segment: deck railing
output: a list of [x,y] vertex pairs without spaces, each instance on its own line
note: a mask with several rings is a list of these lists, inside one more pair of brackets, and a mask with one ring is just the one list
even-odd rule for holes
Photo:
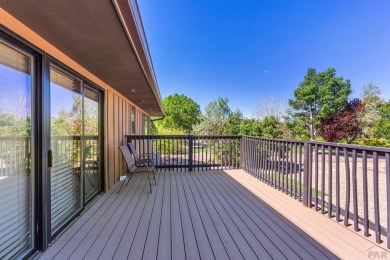
[[141,153],[148,154],[148,157],[155,159],[157,168],[169,170],[190,170],[231,169],[236,169],[240,168],[240,152],[241,136],[204,136],[182,135],[130,135],[126,137],[128,142],[133,142],[137,150]]
[[[133,142],[137,150],[141,153],[147,153],[149,157],[154,158],[158,168],[165,170],[189,171],[196,170],[231,169],[241,168],[262,181],[301,202],[305,205],[347,226],[352,225],[355,231],[362,229],[365,236],[375,235],[376,242],[380,243],[383,237],[387,237],[388,248],[390,248],[390,149],[323,142],[284,140],[279,140],[245,136],[196,136],[188,135],[182,136],[132,135],[126,137],[127,142]],[[5,138],[1,137],[0,142],[0,176],[9,176],[13,168],[30,167],[30,138]],[[57,152],[73,150],[69,147],[81,142],[79,137],[73,138],[53,138],[51,146],[57,146]],[[87,140],[87,144],[97,150],[97,140],[94,136]],[[71,166],[77,169],[79,162],[77,157]],[[78,156],[70,152],[69,156]]]
[[302,202],[306,206],[313,208],[318,211],[339,222],[343,221],[345,226],[353,225],[355,231],[359,231],[362,226],[364,230],[364,235],[369,237],[369,230],[374,230],[376,242],[380,244],[382,236],[387,236],[388,249],[390,246],[390,236],[389,232],[390,216],[390,149],[352,145],[309,141],[276,140],[244,136],[242,142],[242,157],[244,170],[266,183]]

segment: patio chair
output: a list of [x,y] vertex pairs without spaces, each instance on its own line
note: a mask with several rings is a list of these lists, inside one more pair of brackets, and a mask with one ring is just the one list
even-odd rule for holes
[[[93,173],[94,171],[94,169],[96,169],[98,165],[98,161],[92,158],[89,157],[91,157],[90,152],[91,146],[84,148],[84,172],[85,172],[84,176],[89,182],[92,187],[94,187],[94,185],[89,176],[89,174]],[[75,168],[75,175],[77,175],[78,180],[81,181],[81,164],[79,167]]]
[[98,159],[95,159],[93,156],[91,150],[92,152],[93,147],[91,146],[86,146],[84,149],[84,163],[85,175],[91,186],[94,187],[94,185],[91,180],[89,176],[89,175],[93,174],[98,167]]
[[[147,166],[155,166],[156,168],[156,164],[154,160],[155,159],[149,158],[149,153],[144,153],[143,155],[139,156],[137,151],[135,148],[134,144],[131,142],[130,141],[127,145],[130,151],[134,157],[135,161],[135,165],[138,167]],[[154,181],[155,179],[155,171],[154,169],[153,173]]]
[[153,174],[154,183],[156,184],[155,175],[155,167],[154,165],[144,164],[146,166],[143,166],[137,165],[135,160],[128,147],[128,146],[124,145],[124,146],[119,147],[126,162],[128,168],[128,172],[126,176],[126,178],[121,185],[119,191],[118,189],[118,194],[123,186],[127,179],[127,185],[129,182],[134,173],[139,173],[144,172],[148,174],[148,179],[149,183],[150,193],[152,192],[150,176],[149,172]]
[[135,148],[133,143],[131,142],[130,142],[127,144],[130,151],[133,155],[137,166],[148,165],[155,165],[154,160],[150,158],[148,153],[144,153],[143,155],[139,156],[137,151]]

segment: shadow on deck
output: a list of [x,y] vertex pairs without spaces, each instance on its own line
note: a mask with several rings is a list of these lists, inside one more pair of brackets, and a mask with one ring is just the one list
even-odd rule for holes
[[369,252],[387,252],[370,241],[310,209],[302,207],[300,203],[252,177],[242,170],[224,170],[202,172],[159,172],[156,177],[157,185],[153,187],[153,193],[149,194],[149,188],[146,174],[135,175],[124,189],[117,193],[118,185],[102,196],[60,236],[46,252],[41,255],[41,259],[227,259],[334,259],[338,258],[355,259],[369,258]]

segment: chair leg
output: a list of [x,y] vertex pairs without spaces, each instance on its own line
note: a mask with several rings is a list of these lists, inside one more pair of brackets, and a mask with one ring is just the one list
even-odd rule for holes
[[[127,186],[129,182],[133,175],[133,173],[130,174],[130,171],[129,174],[128,172],[124,181],[123,181],[121,185],[119,191],[118,189],[118,193],[119,193],[125,183],[126,183],[126,187]],[[127,180],[127,184],[126,182]],[[129,176],[130,175],[130,178]]]
[[[129,182],[133,175],[133,173],[131,173],[126,176],[128,177],[130,174],[130,178],[128,178],[127,182],[126,186],[127,186]],[[125,179],[125,181],[126,181],[126,180]],[[126,178],[126,179],[127,179],[127,178]]]
[[88,175],[88,173],[86,170],[85,175],[92,187],[94,187],[94,186],[91,180]]
[[152,193],[151,183],[150,176],[150,172],[147,172],[148,176],[149,183],[150,193]]

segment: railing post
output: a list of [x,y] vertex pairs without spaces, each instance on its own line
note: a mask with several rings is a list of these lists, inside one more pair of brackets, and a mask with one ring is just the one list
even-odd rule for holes
[[244,136],[241,136],[240,141],[240,167],[238,168],[243,169],[245,168],[244,159],[245,154],[244,147]]
[[310,153],[310,146],[308,142],[305,142],[304,145],[304,163],[303,180],[304,184],[303,197],[303,205],[307,207],[309,207],[309,188],[308,190],[309,184],[309,173]]
[[192,171],[193,169],[193,135],[188,135],[189,143],[188,141],[189,150],[188,154],[189,158],[188,157],[189,165],[189,171]]
[[386,166],[386,182],[387,200],[387,208],[386,206],[387,212],[387,248],[390,249],[390,209],[390,153],[386,153],[385,156]]

